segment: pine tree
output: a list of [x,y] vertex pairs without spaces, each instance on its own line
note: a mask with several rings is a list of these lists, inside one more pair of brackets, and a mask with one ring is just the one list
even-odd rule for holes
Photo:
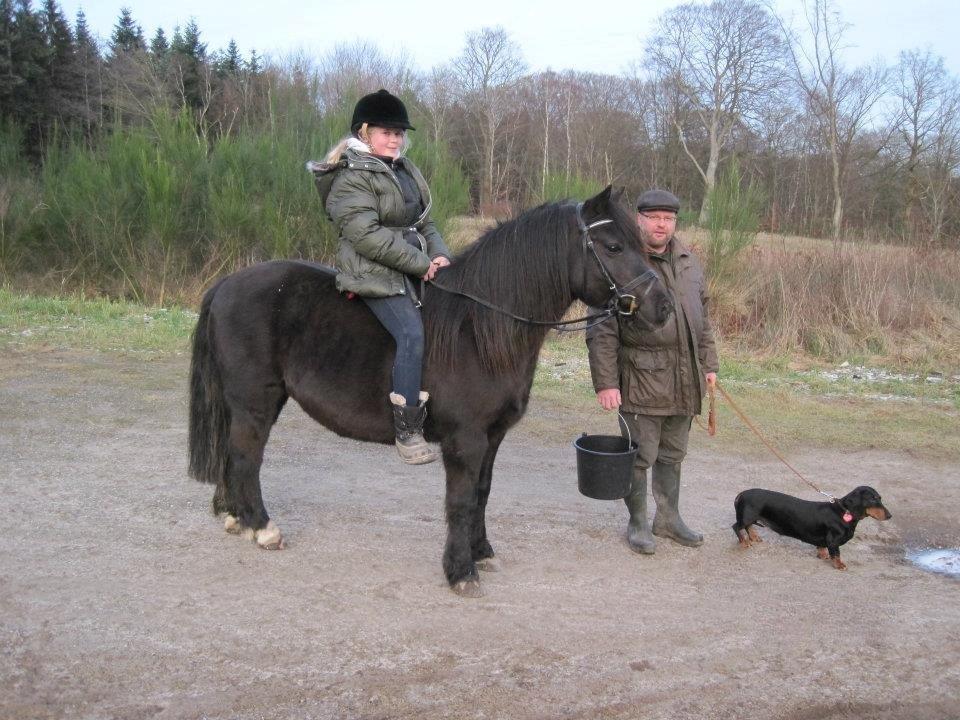
[[45,0],[43,10],[40,15],[41,25],[48,51],[46,68],[48,84],[48,93],[45,99],[45,112],[50,120],[57,117],[66,118],[73,118],[77,107],[82,99],[77,80],[80,75],[74,37],[67,22],[55,0]]
[[190,56],[198,60],[204,60],[206,57],[206,52],[207,44],[200,42],[200,32],[195,20],[191,18],[186,27],[184,33],[184,44]]
[[14,112],[14,96],[17,86],[23,81],[15,72],[13,57],[13,46],[15,31],[13,8],[10,0],[0,0],[0,118],[12,117]]
[[80,115],[88,134],[101,117],[102,109],[102,73],[102,61],[97,43],[89,31],[84,13],[82,9],[77,12],[74,31],[77,66],[79,70],[79,75],[77,79],[81,102]]
[[41,16],[42,28],[48,45],[57,53],[62,56],[68,54],[67,51],[72,52],[74,44],[74,37],[65,18],[55,0],[44,0],[44,8]]
[[171,53],[170,46],[162,27],[158,27],[156,32],[150,44],[150,51],[151,61],[156,71],[164,76],[169,65],[169,58]]
[[88,28],[84,11],[81,8],[77,13],[75,23],[74,35],[76,46],[78,51],[92,51],[95,55],[99,56],[99,52],[97,45]]
[[142,28],[134,22],[130,8],[123,7],[111,37],[110,46],[110,54],[114,57],[121,53],[145,50],[145,43]]
[[49,90],[49,78],[47,72],[49,51],[46,45],[40,18],[32,9],[30,0],[20,0],[14,13],[13,32],[10,43],[10,54],[14,84],[11,100],[12,114],[26,128],[26,141],[30,152],[39,153],[45,128],[45,112],[46,100]]
[[216,67],[219,76],[224,77],[235,77],[239,75],[243,67],[243,60],[238,47],[234,39],[231,39],[226,51],[218,56]]
[[261,59],[257,54],[256,50],[252,48],[250,57],[246,64],[246,73],[251,77],[257,76],[261,71]]
[[174,41],[171,45],[171,67],[177,76],[177,80],[185,105],[196,108],[202,107],[204,103],[204,86],[203,79],[205,71],[206,55],[206,44],[200,41],[200,32],[194,19],[191,19],[182,32],[177,28],[174,35]]
[[150,44],[150,52],[157,58],[163,58],[168,54],[170,47],[162,27],[158,27],[156,32]]

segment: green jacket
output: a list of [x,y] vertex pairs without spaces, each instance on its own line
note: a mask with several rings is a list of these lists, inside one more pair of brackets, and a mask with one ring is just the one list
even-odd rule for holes
[[618,321],[601,323],[587,331],[588,352],[594,389],[620,388],[623,412],[659,416],[673,415],[692,416],[700,413],[706,386],[704,373],[718,371],[718,358],[708,312],[709,298],[702,266],[697,257],[674,236],[668,251],[662,255],[650,254],[651,261],[674,302],[675,311],[661,329],[648,330],[633,316],[618,316]]
[[[312,165],[317,186],[329,217],[338,230],[339,240],[336,261],[338,290],[368,297],[384,297],[408,293],[404,275],[419,277],[427,273],[432,258],[451,255],[429,215],[432,201],[429,189],[421,173],[409,159],[398,159],[415,180],[425,209],[415,222],[405,224],[405,208],[402,190],[394,173],[386,163],[371,155],[347,148],[339,164]],[[404,237],[404,231],[411,228],[419,233],[419,248],[412,246]]]

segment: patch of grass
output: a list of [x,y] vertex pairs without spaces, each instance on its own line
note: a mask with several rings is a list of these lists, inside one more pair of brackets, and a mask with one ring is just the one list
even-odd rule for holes
[[475,241],[485,232],[496,225],[496,221],[480,216],[457,216],[449,219],[444,239],[451,252],[457,254],[465,249]]
[[[878,448],[916,453],[931,459],[960,461],[960,383],[951,376],[929,378],[923,371],[888,368],[886,373],[852,371],[832,377],[837,368],[821,363],[784,357],[758,357],[721,351],[721,383],[773,444],[787,455],[802,448],[839,448],[855,451]],[[137,304],[79,297],[52,298],[23,295],[0,287],[0,348],[26,352],[59,349],[166,356],[186,353],[197,314],[180,308],[151,308]],[[542,416],[538,433],[552,438],[573,437],[580,432],[617,433],[616,416],[601,409],[595,400],[582,332],[550,337],[545,345],[536,372],[533,391]],[[768,452],[721,398],[717,398],[719,433],[715,439],[697,438],[698,443],[722,443],[723,450],[759,456]]]
[[[728,380],[723,386],[768,440],[784,454],[804,448],[829,448],[856,451],[875,449],[902,451],[944,461],[960,459],[960,434],[957,430],[960,415],[952,408],[899,400],[878,400],[854,396],[805,394],[788,387],[762,388]],[[719,432],[715,439],[726,448],[734,448],[752,455],[762,455],[768,452],[746,425],[722,399],[717,398]]]
[[914,401],[924,405],[950,407],[960,410],[960,380],[923,368],[871,366],[863,367],[855,362],[836,365],[810,361],[806,362],[780,357],[756,359],[748,356],[724,355],[721,361],[720,377],[728,381],[774,389],[789,389],[795,393],[826,397],[899,401]]
[[[833,378],[835,368],[819,363],[808,363],[785,357],[754,358],[721,353],[720,383],[771,443],[783,453],[816,447],[858,451],[878,448],[919,454],[932,459],[956,462],[960,457],[960,383],[951,377],[929,382],[925,373],[915,373],[913,379],[900,368],[872,369],[855,379],[856,370]],[[550,338],[545,345],[535,377],[534,396],[560,409],[551,419],[559,431],[573,437],[579,432],[616,433],[615,416],[600,409],[593,392],[585,344],[580,333]],[[717,403],[719,434],[711,440],[696,427],[692,430],[699,444],[720,443],[725,451],[735,451],[751,456],[761,456],[769,452],[718,394]]]
[[178,308],[160,308],[99,298],[86,298],[79,296],[64,298],[42,297],[18,294],[6,288],[0,288],[0,348],[26,351],[55,348],[81,349],[111,352],[147,353],[157,355],[182,353],[187,350],[190,334],[196,322],[196,312]]

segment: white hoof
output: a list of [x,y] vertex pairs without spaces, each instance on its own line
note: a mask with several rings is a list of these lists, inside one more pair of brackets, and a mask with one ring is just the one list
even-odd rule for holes
[[227,533],[232,534],[240,534],[242,530],[242,527],[237,518],[231,515],[227,514],[224,520],[224,528]]
[[275,523],[271,519],[265,527],[255,532],[255,540],[259,547],[271,550],[282,549],[284,545],[282,535]]
[[462,580],[451,586],[452,591],[463,597],[475,598],[479,598],[483,596],[484,592],[479,580]]
[[498,558],[494,557],[477,560],[475,564],[478,570],[489,572],[498,572],[502,570],[502,564]]

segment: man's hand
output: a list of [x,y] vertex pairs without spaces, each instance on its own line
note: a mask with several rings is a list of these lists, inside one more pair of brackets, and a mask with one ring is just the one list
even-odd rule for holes
[[618,408],[621,404],[621,394],[619,388],[609,388],[598,391],[597,394],[598,401],[605,410],[613,410]]
[[709,387],[715,387],[717,379],[717,373],[713,372],[705,373],[705,378]]

